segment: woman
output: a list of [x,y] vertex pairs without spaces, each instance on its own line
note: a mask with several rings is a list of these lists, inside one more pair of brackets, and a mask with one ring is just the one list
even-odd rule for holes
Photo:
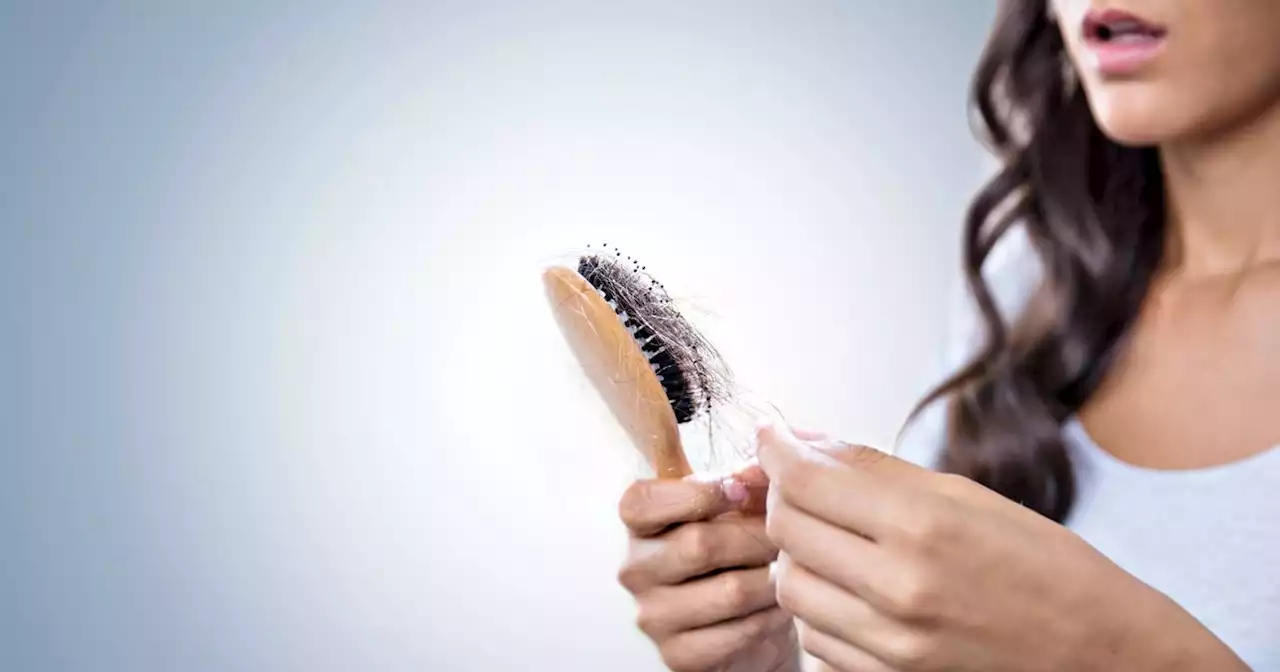
[[[835,670],[1280,670],[1280,498],[1270,492],[1280,478],[1280,319],[1280,3],[1270,0],[1019,0],[1004,4],[974,81],[975,105],[1003,168],[976,197],[967,220],[963,256],[980,339],[926,404],[899,458],[781,427],[761,428],[758,463],[720,483],[640,481],[625,494],[620,509],[635,541],[619,580],[637,597],[640,627],[656,642],[667,665],[676,670],[787,670],[797,668],[797,644]],[[767,486],[767,507],[746,507]]]

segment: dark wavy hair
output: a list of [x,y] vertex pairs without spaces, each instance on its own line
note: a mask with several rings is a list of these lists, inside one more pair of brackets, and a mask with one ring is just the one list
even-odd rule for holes
[[[1059,29],[1044,0],[1006,0],[1002,5],[970,87],[976,132],[1002,161],[1002,168],[978,191],[967,212],[963,236],[963,269],[985,331],[985,343],[967,364],[925,397],[916,410],[943,399],[949,412],[946,442],[938,469],[970,478],[1054,520],[1066,521],[1076,496],[1076,479],[1061,427],[1080,408],[1114,364],[1159,267],[1164,249],[1164,184],[1155,148],[1122,146],[1106,137],[1096,124],[1067,57]],[[1044,270],[1038,287],[1016,317],[1002,316],[982,270],[997,241],[1016,225],[1024,230]]]

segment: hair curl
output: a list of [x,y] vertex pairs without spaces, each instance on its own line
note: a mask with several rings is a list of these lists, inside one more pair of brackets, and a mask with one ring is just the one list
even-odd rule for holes
[[[1060,32],[1044,0],[1009,0],[1001,3],[996,22],[973,78],[970,96],[978,133],[1002,162],[1002,168],[978,191],[967,212],[963,236],[963,270],[985,331],[985,344],[966,365],[925,397],[916,410],[945,398],[950,422],[938,469],[968,477],[1058,522],[1066,521],[1076,496],[1076,479],[1061,428],[1096,389],[1121,350],[1161,262],[1164,246],[1164,185],[1155,148],[1122,146],[1106,137],[1095,122],[1083,90],[1075,81]],[[1016,224],[1023,228],[1044,269],[1039,285],[1019,314],[1008,321],[1001,315],[982,269],[996,242]]]

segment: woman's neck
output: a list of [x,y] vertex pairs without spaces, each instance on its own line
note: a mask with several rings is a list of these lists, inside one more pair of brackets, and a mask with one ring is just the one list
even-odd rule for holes
[[1280,103],[1248,123],[1211,138],[1168,145],[1160,148],[1168,200],[1169,234],[1168,270],[1175,270],[1185,278],[1244,274],[1257,267],[1280,264]]

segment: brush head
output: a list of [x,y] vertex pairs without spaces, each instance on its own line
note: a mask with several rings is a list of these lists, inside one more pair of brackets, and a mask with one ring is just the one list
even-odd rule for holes
[[701,388],[696,362],[697,344],[686,342],[692,332],[671,304],[670,300],[656,282],[606,256],[594,254],[580,257],[577,271],[606,301],[640,348],[663,388],[678,423],[690,422],[698,412],[705,410],[708,400],[699,392]]
[[594,387],[659,477],[682,477],[692,472],[683,450],[678,426],[706,413],[713,402],[727,393],[728,373],[713,347],[683,318],[663,289],[640,265],[616,251],[581,255],[575,268],[558,266],[545,270],[543,278],[547,296],[560,329]]

